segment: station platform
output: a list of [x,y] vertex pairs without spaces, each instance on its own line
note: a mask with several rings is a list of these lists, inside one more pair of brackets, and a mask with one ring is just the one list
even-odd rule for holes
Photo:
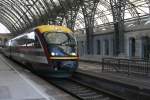
[[103,60],[101,60],[103,56],[95,55],[83,55],[85,56],[80,56],[80,61],[90,62],[97,63],[101,62]]
[[37,76],[33,74],[29,71],[28,70],[23,68],[19,65],[1,55],[0,56],[0,100],[76,100],[75,98],[51,85],[52,84],[48,83]]
[[[112,58],[111,54],[110,56],[106,56],[105,54],[105,56],[103,55],[99,56],[101,55],[83,55],[85,56],[80,56],[80,61],[88,62],[95,63],[101,63],[102,62],[102,58]],[[123,58],[124,60],[124,57],[120,56],[116,58]],[[114,56],[113,58],[115,58]],[[127,57],[126,56],[126,58],[127,58]]]
[[[99,62],[98,64],[97,61],[94,62],[90,60],[91,59],[90,57],[89,60],[87,60],[88,58],[84,59],[86,60],[82,60],[79,63],[79,67],[77,71],[78,72],[92,76],[103,79],[109,80],[113,82],[124,84],[135,87],[141,89],[145,89],[150,91],[150,75],[149,77],[145,77],[140,75],[129,75],[124,73],[114,72],[102,72],[102,66]],[[92,58],[94,59],[95,59],[97,58]]]

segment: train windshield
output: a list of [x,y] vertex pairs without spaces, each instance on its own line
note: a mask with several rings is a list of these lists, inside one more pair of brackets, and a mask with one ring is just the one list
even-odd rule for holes
[[49,51],[50,51],[52,56],[70,56],[68,55],[72,56],[76,56],[76,50],[77,52],[76,47],[76,41],[74,37],[70,34],[61,32],[52,32],[54,33],[50,32],[46,32],[48,33],[44,33],[44,36],[46,41],[48,45]]

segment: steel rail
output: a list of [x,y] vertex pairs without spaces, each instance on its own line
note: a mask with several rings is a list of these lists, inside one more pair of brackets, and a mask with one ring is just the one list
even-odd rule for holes
[[61,89],[71,95],[79,99],[80,100],[125,100],[121,98],[113,95],[105,91],[103,91],[99,89],[97,89],[87,85],[86,83],[82,83],[82,82],[75,80],[77,79],[72,78],[70,79],[50,79],[52,80],[46,79],[46,80],[55,86]]

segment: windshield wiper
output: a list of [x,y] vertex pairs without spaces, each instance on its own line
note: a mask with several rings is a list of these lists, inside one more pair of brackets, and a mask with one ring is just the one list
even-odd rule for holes
[[67,43],[66,45],[66,42],[62,42],[64,43],[57,44],[53,43],[49,43],[49,45],[55,45],[68,46],[75,46],[77,44],[71,43]]
[[65,42],[60,43],[60,45],[62,45],[68,42],[68,40],[63,41]]

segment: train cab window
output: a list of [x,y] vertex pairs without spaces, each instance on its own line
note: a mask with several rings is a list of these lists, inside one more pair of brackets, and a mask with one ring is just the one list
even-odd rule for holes
[[35,38],[34,47],[37,48],[41,48],[41,46],[38,38],[35,34]]
[[26,46],[26,39],[27,39],[26,35],[20,35],[22,36],[18,36],[18,37],[13,39],[11,42],[12,46],[16,47],[19,46],[24,46],[22,47]]
[[37,36],[36,36],[35,32],[29,32],[31,33],[27,34],[27,44],[28,48],[30,46],[37,48],[40,48],[40,46],[41,48],[40,43]]
[[18,46],[20,46],[25,47],[26,45],[27,36],[25,35],[21,37],[16,40]]
[[67,40],[68,40],[68,38],[66,34],[64,33],[46,33],[45,35],[44,33],[46,41],[51,44],[60,44]]
[[47,43],[50,44],[63,45],[76,45],[75,39],[70,35],[66,33],[56,32],[57,33],[53,32],[55,33],[48,33],[50,32],[46,33],[45,32],[44,36]]
[[56,32],[46,32],[45,34],[44,32],[44,37],[47,43],[49,51],[50,52],[52,56],[76,56],[77,53],[76,42],[75,38],[70,34],[72,33],[68,34],[70,33]]
[[35,33],[33,32],[31,32],[27,34],[27,39],[26,43],[27,47],[34,46],[35,37]]

